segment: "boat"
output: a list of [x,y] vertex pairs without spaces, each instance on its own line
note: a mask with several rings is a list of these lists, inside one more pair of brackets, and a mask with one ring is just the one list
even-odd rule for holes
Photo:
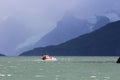
[[44,55],[42,58],[42,60],[47,61],[55,61],[58,60],[54,57],[48,55]]

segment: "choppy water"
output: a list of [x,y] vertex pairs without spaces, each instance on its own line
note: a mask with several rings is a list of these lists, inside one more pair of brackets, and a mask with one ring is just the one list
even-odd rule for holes
[[120,65],[115,63],[118,57],[57,57],[58,60],[56,61],[43,61],[39,58],[41,57],[0,57],[0,80],[120,80]]

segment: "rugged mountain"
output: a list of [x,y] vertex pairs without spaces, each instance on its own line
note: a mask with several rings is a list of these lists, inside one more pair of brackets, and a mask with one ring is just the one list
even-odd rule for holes
[[68,41],[59,45],[55,46],[51,46],[40,48],[36,48],[30,51],[25,52],[20,55],[23,56],[37,56],[42,55],[48,53],[51,55],[64,56],[119,56],[120,54],[120,21],[115,21],[117,22],[110,23],[99,29],[95,31],[88,34],[83,35],[76,38]]
[[89,24],[90,25],[86,20],[81,20],[70,15],[67,15],[63,17],[63,19],[58,22],[56,28],[51,31],[51,32],[46,35],[35,44],[36,47],[45,46],[52,45],[56,45],[67,41],[74,38],[84,34],[90,32]]
[[71,39],[75,38],[79,36],[90,32],[90,26],[93,26],[93,30],[92,28],[93,31],[98,29],[109,23],[110,23],[110,21],[108,17],[104,16],[96,16],[96,20],[97,20],[95,24],[91,24],[85,20],[82,20],[74,17],[70,15],[66,15],[68,16],[64,16],[63,19],[58,22],[56,28],[52,30],[52,31],[47,34],[35,44],[35,47],[42,47],[52,45],[57,45],[61,43],[65,42]]
[[43,47],[51,45],[57,45],[61,43],[65,42],[69,40],[77,37],[84,34],[91,32],[91,30],[90,30],[92,26],[93,26],[93,27],[92,31],[96,30],[102,27],[108,23],[110,22],[109,18],[104,16],[96,16],[96,20],[97,20],[95,24],[91,24],[85,20],[83,20],[73,17],[75,16],[69,15],[65,15],[57,24],[56,28],[52,30],[52,31],[47,34],[41,39],[36,43],[35,44],[35,45],[28,46],[21,49],[20,51],[27,51],[32,49],[36,47]]
[[102,27],[109,23],[110,23],[110,19],[108,17],[104,16],[96,16],[96,20],[97,20],[95,24],[94,25],[92,30],[94,31],[101,28]]

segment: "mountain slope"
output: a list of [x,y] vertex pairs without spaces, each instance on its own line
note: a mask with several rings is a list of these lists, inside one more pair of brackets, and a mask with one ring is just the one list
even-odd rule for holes
[[97,20],[95,24],[94,23],[93,31],[94,31],[101,28],[102,27],[109,23],[110,23],[110,19],[108,17],[104,16],[96,16],[96,20]]
[[110,23],[109,17],[108,19],[106,16],[96,16],[96,20],[97,20],[95,24],[89,23],[88,21],[79,19],[74,17],[75,16],[70,15],[66,15],[57,23],[56,28],[51,31],[43,37],[36,43],[33,45],[25,47],[18,51],[27,51],[37,47],[43,47],[51,45],[57,45],[61,43],[65,42],[72,39],[84,34],[85,34],[98,29],[109,23]]
[[5,55],[0,53],[0,56],[5,56]]
[[46,54],[46,52],[50,54],[50,55],[67,56],[116,56],[120,55],[120,34],[119,36],[120,32],[120,21],[116,21],[118,22],[115,22],[108,24],[100,29],[88,34],[86,34],[77,38],[71,40],[59,45],[55,46],[50,46],[41,48],[37,48],[27,52],[23,52],[25,53],[21,54],[21,56],[36,56]]
[[66,15],[68,16],[64,16],[63,19],[58,22],[56,28],[51,31],[51,32],[46,35],[36,43],[36,47],[46,46],[51,45],[56,45],[64,42],[79,36],[80,35],[82,35],[86,33],[90,32],[89,23],[85,20],[81,20],[74,17],[70,15]]

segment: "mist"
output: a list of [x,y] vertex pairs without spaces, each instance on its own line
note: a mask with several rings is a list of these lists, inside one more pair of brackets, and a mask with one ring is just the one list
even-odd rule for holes
[[118,0],[0,0],[0,42],[0,53],[2,53],[6,55],[18,55],[18,53],[16,52],[20,51],[18,50],[26,46],[30,46],[34,44],[36,42],[43,36],[49,32],[53,29],[54,29],[58,21],[66,14],[71,14],[76,17],[83,19],[87,19],[89,22],[93,22],[94,23],[96,18],[94,17],[97,15],[104,15],[109,17],[112,21],[119,20],[120,14],[120,1]]

